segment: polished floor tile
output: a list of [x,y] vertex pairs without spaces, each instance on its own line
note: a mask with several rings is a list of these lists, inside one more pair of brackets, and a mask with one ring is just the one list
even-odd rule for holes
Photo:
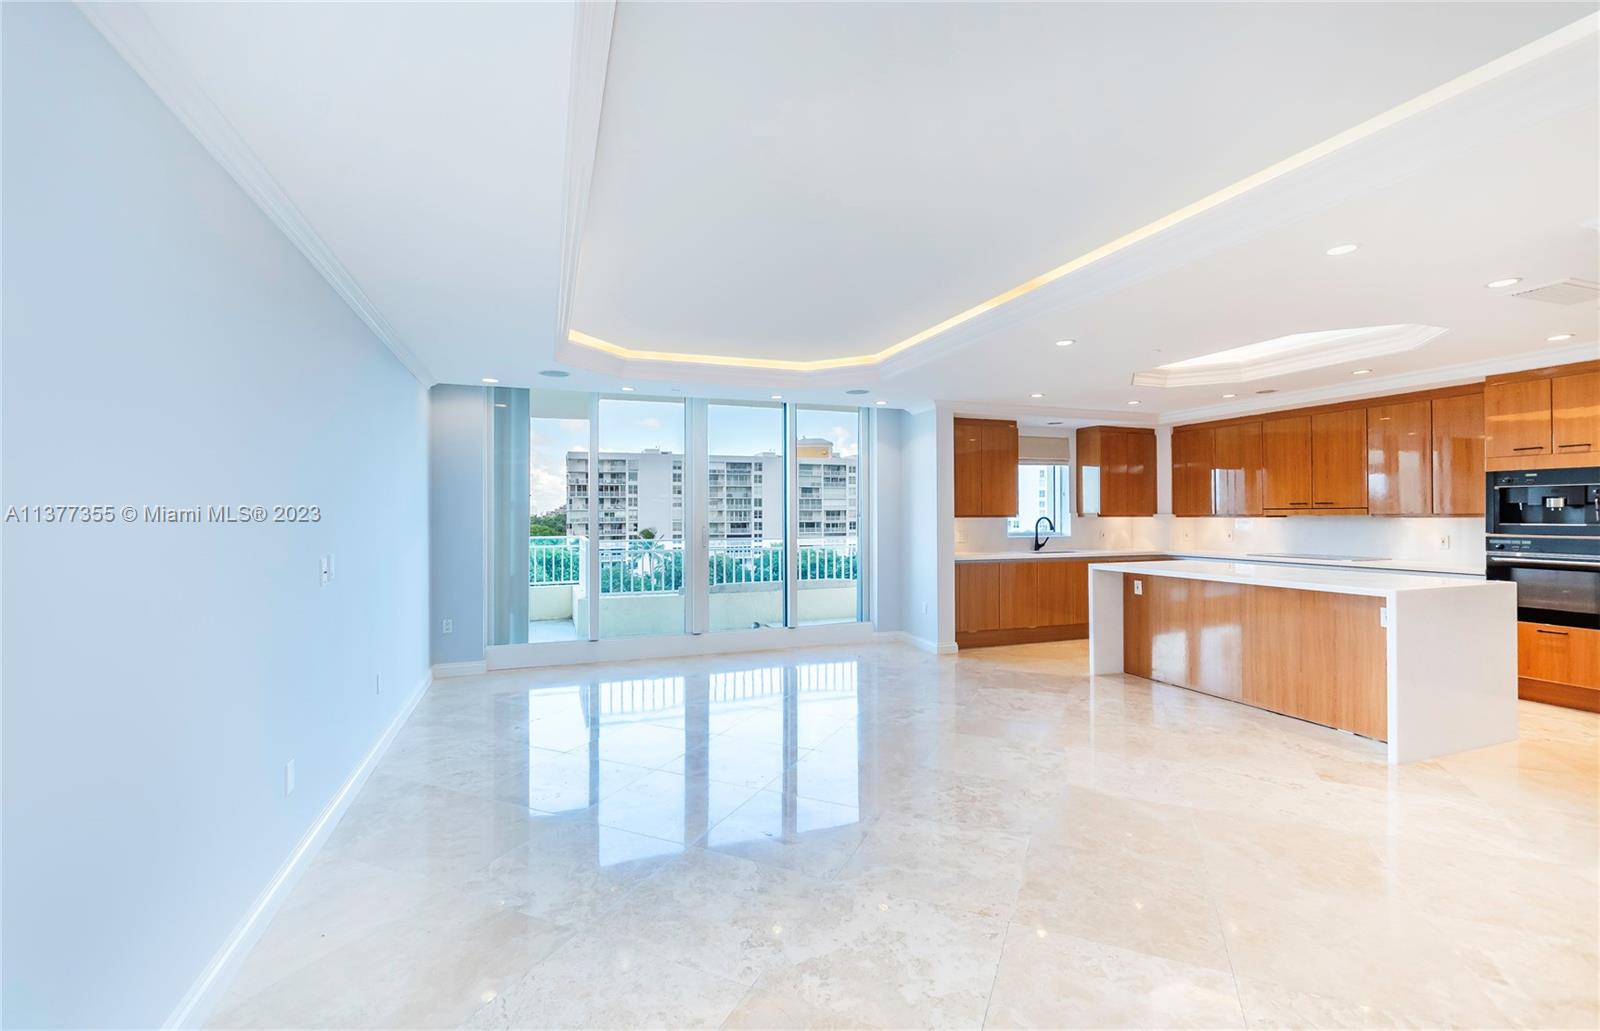
[[238,972],[209,1021],[216,1027],[1160,1027],[1597,1026],[1600,1005],[1600,718],[1522,702],[1518,742],[1396,768],[1373,742],[1130,676],[1089,677],[1083,642],[997,648],[938,658],[896,644],[500,673],[434,684]]

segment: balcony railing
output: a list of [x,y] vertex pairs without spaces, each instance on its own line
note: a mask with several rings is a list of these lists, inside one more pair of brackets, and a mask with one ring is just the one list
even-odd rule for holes
[[[598,586],[602,594],[674,593],[683,590],[683,545],[681,541],[636,539],[600,543]],[[711,588],[782,582],[785,551],[780,541],[758,540],[711,541],[708,558],[708,577]],[[583,537],[531,537],[529,541],[529,584],[534,585],[580,584],[584,545]],[[834,542],[809,542],[798,545],[797,569],[800,582],[847,582],[859,578],[858,545],[853,539]]]

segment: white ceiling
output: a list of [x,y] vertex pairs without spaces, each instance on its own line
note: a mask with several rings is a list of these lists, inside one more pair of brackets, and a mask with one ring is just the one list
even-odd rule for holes
[[[1586,16],[1594,4],[1188,5],[621,5],[614,15],[594,154],[585,153],[583,77],[592,73],[572,3],[432,5],[144,4],[145,36],[108,15],[96,22],[228,165],[427,381],[534,383],[540,369],[565,368],[568,386],[786,397],[842,402],[849,386],[909,407],[939,400],[1081,419],[1170,416],[1220,404],[1218,388],[1131,388],[1134,371],[1286,334],[1414,322],[1450,330],[1417,350],[1373,360],[1367,390],[1549,349],[1545,336],[1570,331],[1593,350],[1597,313],[1496,297],[1481,284],[1499,276],[1600,278],[1600,235],[1579,226],[1600,208],[1596,34],[1579,41],[881,363],[814,374],[739,367],[740,359],[818,360],[873,352]],[[572,329],[639,351],[733,356],[728,364],[627,360],[556,340],[563,316]],[[1283,400],[1356,389],[1346,367],[1252,382]],[[1362,249],[1337,260],[1322,251],[1349,239]],[[563,274],[576,285],[563,312]]]

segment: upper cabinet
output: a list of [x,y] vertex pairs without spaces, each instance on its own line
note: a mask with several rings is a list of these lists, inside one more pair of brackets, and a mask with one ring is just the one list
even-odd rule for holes
[[1487,466],[1492,469],[1520,469],[1593,465],[1600,450],[1600,361],[1580,364],[1491,377],[1486,381],[1484,393]]
[[1260,421],[1215,427],[1213,431],[1212,514],[1234,516],[1257,516],[1263,514],[1263,425]]
[[1214,513],[1213,478],[1215,432],[1209,428],[1181,428],[1174,430],[1172,437],[1172,511],[1175,516],[1208,516]]
[[1481,391],[1452,397],[1436,398],[1431,402],[1432,475],[1432,511],[1434,515],[1479,516],[1484,515],[1485,493],[1485,462],[1484,397]]
[[1555,376],[1551,380],[1552,429],[1552,451],[1556,454],[1566,454],[1600,452],[1600,371]]
[[1156,440],[1154,430],[1149,428],[1098,426],[1077,429],[1076,436],[1077,513],[1083,515],[1124,516],[1152,516],[1156,508]]
[[1013,517],[1018,512],[1018,428],[1014,421],[955,418],[954,423],[954,477],[955,517]]
[[1263,463],[1265,482],[1263,506],[1268,511],[1310,510],[1312,498],[1311,420],[1304,416],[1270,418],[1263,421]]
[[1432,406],[1428,400],[1374,406],[1366,411],[1366,484],[1368,513],[1372,515],[1433,515],[1433,474],[1431,420]]
[[1366,472],[1367,419],[1364,409],[1317,413],[1311,418],[1312,470],[1312,506],[1319,509],[1344,510],[1365,509],[1368,505]]

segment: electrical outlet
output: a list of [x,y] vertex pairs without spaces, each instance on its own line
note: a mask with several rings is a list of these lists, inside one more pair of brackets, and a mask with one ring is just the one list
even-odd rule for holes
[[1452,546],[1450,534],[1442,534],[1438,536],[1436,544],[1437,548],[1442,551],[1450,550]]
[[295,787],[295,760],[291,759],[286,763],[285,770],[285,779],[284,784],[286,797],[293,794]]
[[442,633],[448,635],[453,633],[453,620],[448,618],[447,618],[442,621]]
[[1142,580],[1136,578],[1133,582],[1134,595],[1138,596],[1142,596]]
[[381,673],[375,674],[375,694],[381,695],[382,691],[382,682]]
[[333,565],[333,556],[331,554],[320,557],[320,584],[325,585],[330,583],[334,576]]
[[958,523],[955,529],[955,542],[959,544],[967,542],[967,533],[965,528]]
[[921,605],[921,613],[925,615],[927,614],[929,610],[928,604],[925,600]]

